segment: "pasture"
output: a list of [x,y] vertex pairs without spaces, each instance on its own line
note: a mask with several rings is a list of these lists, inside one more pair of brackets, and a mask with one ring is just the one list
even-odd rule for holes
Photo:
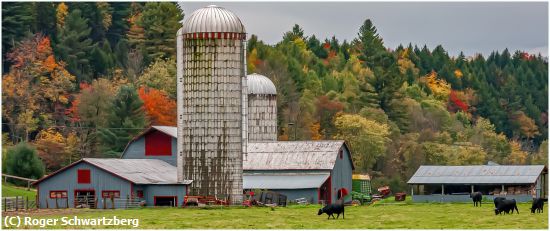
[[[413,204],[409,202],[388,204],[382,203],[369,206],[346,207],[345,219],[327,220],[326,214],[317,216],[319,205],[281,207],[277,208],[261,207],[248,208],[236,207],[231,208],[225,207],[195,208],[147,208],[127,210],[93,210],[89,209],[49,210],[40,210],[33,213],[19,215],[37,218],[59,218],[63,216],[85,218],[99,218],[104,217],[111,218],[115,215],[119,218],[139,218],[139,228],[146,229],[548,229],[548,206],[545,205],[543,214],[531,214],[529,209],[531,205],[527,203],[518,204],[520,214],[496,216],[493,211],[494,205],[486,201],[481,207],[475,207],[470,203],[466,204],[448,203],[423,203]],[[97,228],[105,229],[114,228],[131,228],[129,227],[97,226],[81,226],[73,227],[51,226],[46,228],[53,229],[72,228],[76,229]],[[27,226],[19,228],[40,228],[33,226]]]
[[27,197],[31,200],[34,200],[36,196],[36,190],[34,189],[27,190],[27,188],[14,186],[10,184],[3,183],[1,187],[2,187],[2,197],[13,197],[18,196]]

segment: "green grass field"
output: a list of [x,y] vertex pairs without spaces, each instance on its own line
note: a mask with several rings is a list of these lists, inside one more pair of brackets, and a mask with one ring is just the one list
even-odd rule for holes
[[36,196],[36,190],[31,188],[28,192],[26,188],[25,188],[13,186],[14,185],[2,183],[2,197],[10,197],[21,196],[30,198],[28,199],[33,201]]
[[[150,229],[308,229],[548,229],[547,205],[543,214],[531,214],[529,210],[531,204],[523,203],[519,204],[519,214],[495,216],[492,204],[485,204],[481,207],[475,207],[471,204],[448,204],[430,203],[414,204],[409,203],[391,204],[380,204],[369,206],[346,207],[346,219],[328,220],[326,214],[317,216],[318,205],[281,207],[272,209],[267,207],[243,208],[183,208],[150,208],[126,210],[93,210],[87,209],[46,211],[42,210],[35,214],[25,214],[34,218],[59,218],[63,216],[85,218],[99,218],[104,217],[111,218],[115,215],[119,218],[139,218],[139,228]],[[51,226],[45,228],[102,228],[130,228],[129,226],[125,227],[100,226],[96,227],[88,226],[73,226],[69,227],[57,226]],[[36,226],[21,227],[22,228],[41,228]]]

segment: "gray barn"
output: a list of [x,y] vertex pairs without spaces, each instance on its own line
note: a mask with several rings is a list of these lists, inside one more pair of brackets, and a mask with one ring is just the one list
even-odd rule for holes
[[177,149],[177,127],[165,126],[152,126],[131,140],[127,145],[121,157],[123,159],[157,159],[162,160],[174,166],[177,165],[176,155]]
[[410,186],[413,201],[418,202],[462,202],[471,201],[469,194],[475,191],[481,192],[485,198],[491,200],[496,196],[516,199],[516,201],[522,202],[531,201],[533,197],[547,198],[548,179],[547,178],[547,168],[543,165],[479,165],[477,166],[421,166],[411,178],[408,182]]
[[37,189],[39,208],[60,208],[86,206],[100,208],[118,208],[126,206],[127,200],[140,201],[145,201],[147,206],[158,205],[166,205],[177,206],[182,204],[188,186],[193,181],[187,180],[177,183],[176,167],[161,160],[151,159],[138,159],[84,158],[53,173],[33,183]]
[[[324,140],[322,141],[293,141],[257,142],[248,144],[248,155],[243,164],[243,188],[247,190],[262,189],[279,192],[286,195],[288,200],[293,200],[299,198],[305,198],[311,203],[317,203],[322,201],[330,203],[336,200],[339,191],[351,192],[352,186],[352,172],[354,168],[349,149],[343,140],[330,141]],[[347,202],[352,198],[346,197]]]

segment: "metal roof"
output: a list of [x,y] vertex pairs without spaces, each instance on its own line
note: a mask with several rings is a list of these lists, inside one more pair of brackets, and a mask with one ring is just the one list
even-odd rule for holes
[[214,5],[209,5],[209,6],[196,10],[184,19],[182,29],[178,34],[183,34],[201,32],[223,32],[246,33],[245,29],[241,21],[235,14],[224,8]]
[[260,142],[248,143],[247,156],[243,163],[243,170],[291,170],[289,169],[304,170],[333,169],[340,149],[346,143],[342,140],[338,140],[330,141],[327,140],[323,141],[290,141]]
[[544,169],[544,165],[480,165],[476,166],[420,166],[420,167],[407,183],[410,184],[498,184],[535,183],[538,177]]
[[247,82],[248,94],[260,94],[271,95],[275,95],[277,94],[275,85],[273,83],[270,79],[265,76],[259,74],[253,73],[254,74],[247,75]]
[[128,159],[106,158],[84,158],[83,161],[110,172],[136,184],[190,184],[193,180],[185,180],[182,182],[177,182],[177,172],[176,167],[171,165],[164,161],[156,159]]
[[171,136],[175,138],[177,138],[177,127],[169,126],[151,126],[154,128],[159,131]]
[[319,188],[328,178],[330,174],[328,173],[321,173],[309,174],[305,173],[293,174],[243,174],[243,188],[246,189],[298,189],[315,188]]

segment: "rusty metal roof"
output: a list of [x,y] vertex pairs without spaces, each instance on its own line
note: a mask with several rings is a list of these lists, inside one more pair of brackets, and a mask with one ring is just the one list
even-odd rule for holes
[[177,182],[177,172],[176,167],[171,165],[164,161],[155,159],[129,159],[107,158],[84,158],[83,161],[121,177],[136,184],[190,184],[193,180],[186,180],[182,182]]
[[209,5],[209,6],[196,10],[184,19],[182,29],[177,34],[184,34],[200,32],[225,32],[242,33],[246,33],[244,26],[239,18],[233,13],[225,8],[214,5]]
[[259,74],[253,73],[254,74],[247,75],[247,82],[248,94],[256,94],[271,95],[275,95],[277,94],[275,85],[273,83],[268,77]]
[[535,183],[538,177],[546,167],[543,165],[479,165],[475,166],[420,166],[420,167],[407,183],[410,184],[512,184]]
[[290,141],[260,142],[248,143],[247,156],[243,163],[243,170],[289,170],[293,169],[300,170],[306,170],[333,169],[340,149],[346,143],[342,140],[325,140],[323,141]]
[[254,174],[246,173],[243,174],[243,188],[246,189],[300,189],[319,188],[328,178],[331,173],[327,172],[325,173],[294,173],[268,174],[258,173]]

